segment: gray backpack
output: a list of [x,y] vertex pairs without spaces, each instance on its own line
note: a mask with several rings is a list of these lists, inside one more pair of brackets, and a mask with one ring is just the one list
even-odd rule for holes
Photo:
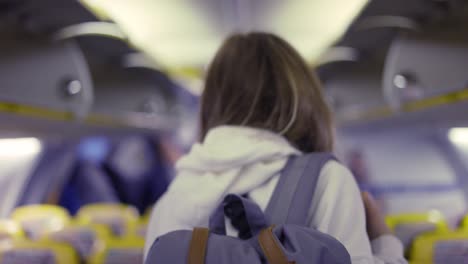
[[[265,213],[252,201],[244,197],[236,195],[228,195],[210,218],[209,228],[196,228],[192,230],[177,230],[160,237],[153,243],[147,256],[145,264],[171,263],[176,264],[236,264],[240,263],[257,264],[318,264],[351,263],[350,256],[345,248],[339,241],[328,235],[311,228],[307,227],[307,218],[314,192],[321,169],[326,162],[334,158],[331,154],[314,153],[290,158],[273,193]],[[229,218],[232,224],[239,232],[239,238],[226,236],[225,216]]]

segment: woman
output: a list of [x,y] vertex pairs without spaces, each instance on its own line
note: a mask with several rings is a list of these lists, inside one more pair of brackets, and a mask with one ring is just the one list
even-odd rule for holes
[[[176,166],[177,175],[167,191],[155,206],[149,226],[145,253],[153,241],[159,236],[178,229],[191,229],[197,226],[207,226],[210,215],[227,193],[246,194],[264,210],[279,179],[279,175],[289,156],[311,152],[331,152],[333,148],[333,125],[330,111],[325,101],[317,78],[309,69],[298,53],[285,41],[274,35],[265,33],[237,34],[227,39],[215,57],[208,71],[201,106],[201,143],[195,144],[189,153],[180,159]],[[373,256],[366,228],[365,209],[356,182],[347,168],[335,161],[330,161],[322,168],[309,213],[309,226],[334,236],[345,246],[352,257],[353,263],[405,263],[400,242],[377,224],[378,228],[369,228],[372,238],[377,238],[371,243],[375,250]],[[236,235],[232,227],[228,234]],[[372,216],[376,210],[370,209]]]

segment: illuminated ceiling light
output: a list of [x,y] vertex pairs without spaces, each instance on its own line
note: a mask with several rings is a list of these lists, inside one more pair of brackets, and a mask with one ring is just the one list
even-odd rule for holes
[[4,157],[21,156],[35,155],[39,153],[41,148],[41,142],[36,138],[14,138],[10,139],[0,139],[0,157]]
[[[315,64],[319,56],[342,36],[350,24],[367,4],[369,0],[317,0],[265,1],[241,1],[235,10],[222,9],[221,1],[196,1],[176,0],[172,1],[154,0],[117,1],[101,0],[81,0],[97,13],[104,13],[121,27],[128,35],[132,43],[154,59],[165,68],[186,67],[205,65],[210,61],[223,40],[234,28],[229,18],[240,14],[241,27],[253,30],[273,32],[283,37],[289,42],[310,62]],[[333,13],[333,19],[329,18]]]
[[[349,27],[350,23],[357,17],[369,1],[365,0],[350,0],[346,1],[332,0],[293,0],[291,1],[277,1],[282,3],[272,10],[271,14],[266,14],[267,19],[263,22],[267,30],[278,34],[284,38],[294,46],[306,60],[316,65],[321,55],[332,45],[337,42]],[[333,14],[333,19],[330,19],[330,14]]]
[[76,37],[93,35],[110,37],[126,41],[127,37],[126,35],[120,28],[117,24],[109,22],[86,22],[79,24],[68,26],[59,30],[59,31],[54,34],[54,38],[60,40],[74,38]]
[[468,128],[453,128],[449,130],[448,137],[451,142],[456,145],[467,145],[468,147]]
[[[213,9],[197,1],[174,0],[176,1],[158,0],[112,1],[103,0],[81,0],[90,4],[92,10],[105,10],[108,16],[121,27],[136,48],[140,49],[153,58],[160,65],[164,68],[182,67],[196,65],[209,60],[222,41],[218,27],[220,23],[212,23],[209,16],[205,12]],[[210,9],[203,11],[203,6]]]

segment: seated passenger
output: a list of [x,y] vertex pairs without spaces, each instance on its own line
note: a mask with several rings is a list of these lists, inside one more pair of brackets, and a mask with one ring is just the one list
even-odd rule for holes
[[[331,114],[323,95],[317,78],[300,56],[288,43],[276,36],[265,33],[251,33],[231,36],[219,50],[208,71],[201,105],[201,142],[194,145],[189,153],[181,158],[176,166],[176,176],[168,190],[156,204],[150,221],[146,241],[145,255],[157,237],[176,230],[208,226],[209,217],[225,196],[230,193],[241,195],[246,194],[264,210],[278,182],[280,173],[290,156],[304,153],[332,151],[334,130]],[[350,171],[337,161],[328,161],[321,171],[309,212],[309,226],[336,238],[346,247],[354,263],[404,263],[402,244],[388,232],[382,219],[369,197],[365,196],[366,205],[368,209],[370,243],[366,227],[366,213],[359,189]],[[227,234],[236,235],[235,230],[231,228]]]

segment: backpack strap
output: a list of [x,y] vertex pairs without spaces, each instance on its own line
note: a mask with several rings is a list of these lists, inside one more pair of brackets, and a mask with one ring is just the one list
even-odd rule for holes
[[285,167],[282,172],[278,183],[273,193],[265,213],[270,222],[274,224],[293,224],[306,226],[307,218],[320,173],[323,167],[328,161],[337,159],[330,153],[311,153],[306,155],[290,157]]
[[209,236],[209,229],[205,228],[194,228],[192,234],[192,236],[189,248],[188,259],[188,264],[203,264],[205,263],[206,253]]

